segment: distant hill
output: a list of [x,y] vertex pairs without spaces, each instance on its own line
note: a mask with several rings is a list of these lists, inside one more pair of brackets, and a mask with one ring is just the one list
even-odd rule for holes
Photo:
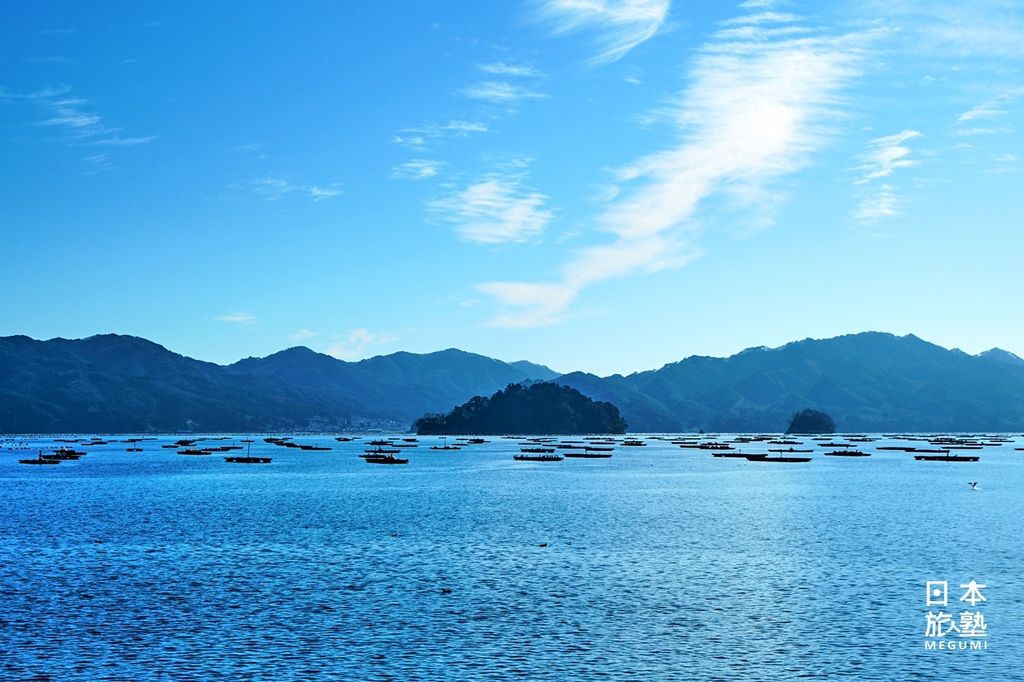
[[578,388],[595,399],[606,400],[619,406],[632,431],[783,431],[794,413],[810,405],[829,414],[842,431],[1018,431],[1024,428],[1024,360],[998,348],[975,356],[934,345],[912,335],[900,337],[885,333],[867,332],[823,340],[804,340],[776,348],[752,348],[727,358],[691,357],[656,370],[603,379],[578,373],[563,375],[558,381]]
[[552,383],[535,383],[527,387],[517,384],[510,385],[487,398],[478,395],[446,414],[425,416],[414,423],[414,429],[420,435],[445,435],[468,434],[490,435],[511,434],[559,434],[624,433],[626,426],[616,407],[607,402],[593,401],[575,389]]
[[82,339],[38,341],[25,336],[0,337],[0,433],[50,432],[331,430],[373,427],[404,429],[423,414],[444,412],[476,395],[489,395],[508,384],[555,380],[594,399],[614,404],[633,431],[784,431],[794,413],[809,406],[830,414],[841,431],[1024,431],[1024,359],[995,348],[974,356],[928,343],[916,337],[869,332],[822,340],[803,340],[777,348],[752,348],[726,358],[694,356],[652,371],[604,377],[578,372],[559,375],[546,367],[523,361],[509,363],[454,349],[425,354],[399,353],[348,363],[303,347],[291,348],[264,358],[249,358],[226,366],[190,359],[142,338],[109,334]]
[[474,395],[491,392],[510,383],[551,378],[552,371],[537,365],[515,365],[453,349],[420,355],[405,352],[348,363],[303,347],[293,348],[262,358],[250,358],[225,367],[188,358],[141,338],[109,334],[78,340],[56,339],[41,342],[24,336],[0,337],[0,432],[94,432],[191,430],[226,431],[359,428],[367,426],[405,428],[423,413],[447,410]]

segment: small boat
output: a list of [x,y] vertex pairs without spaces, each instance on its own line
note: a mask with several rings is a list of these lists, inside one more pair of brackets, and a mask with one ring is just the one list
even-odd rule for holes
[[61,463],[62,460],[45,458],[41,450],[37,458],[29,459],[19,459],[19,463],[30,465],[56,465]]
[[810,462],[812,458],[808,457],[766,456],[768,455],[749,455],[745,458],[749,461],[756,462],[792,463],[803,463]]
[[576,451],[563,453],[564,457],[569,458],[581,458],[594,459],[611,458],[612,454],[609,452],[593,452],[588,449],[582,452]]
[[391,445],[391,440],[385,440],[377,439],[368,442],[368,445],[375,446],[380,446]]
[[914,459],[918,461],[932,461],[955,462],[978,462],[980,458],[978,456],[960,455],[952,455],[948,453],[944,455],[915,455]]
[[718,451],[712,452],[712,456],[716,458],[732,458],[747,459],[751,457],[763,457],[768,455],[751,455],[751,454],[733,451]]
[[335,438],[336,441],[341,442],[350,442],[355,439],[348,437],[340,437],[340,436]]
[[168,449],[176,449],[180,446],[179,445],[173,443],[169,444],[165,444],[160,446],[161,448]]
[[825,456],[846,457],[867,457],[871,454],[855,450],[839,450],[825,453]]
[[589,446],[585,446],[584,450],[587,452],[612,452],[615,448],[611,447]]
[[646,442],[638,439],[627,439],[622,442],[622,446],[635,447],[639,447],[646,446]]
[[447,439],[446,437],[442,439],[444,445],[440,446],[431,446],[430,450],[447,450],[452,451],[462,449],[458,446],[450,445],[447,443]]
[[365,461],[370,464],[384,464],[391,465],[406,464],[410,461],[407,459],[397,458],[392,455],[388,454],[387,455],[373,456],[364,456]]
[[51,454],[40,454],[39,457],[43,459],[62,461],[76,461],[87,453],[79,452],[65,448],[61,448]]
[[268,457],[255,457],[251,456],[251,444],[245,456],[229,456],[224,458],[224,461],[230,463],[255,464],[264,464],[272,462],[272,458]]
[[528,447],[521,448],[521,452],[531,454],[548,454],[554,452],[554,448]]
[[563,461],[563,455],[551,454],[517,454],[512,458],[517,461],[525,461],[548,462]]
[[194,456],[198,456],[211,455],[213,451],[203,449],[191,448],[187,448],[179,451],[177,454],[182,455]]
[[383,457],[397,454],[401,451],[397,449],[385,449],[379,446],[374,449],[365,451],[365,453],[359,456],[365,459],[376,457]]
[[769,449],[769,452],[780,453],[810,453],[814,451],[811,449],[796,449],[792,447],[781,449]]

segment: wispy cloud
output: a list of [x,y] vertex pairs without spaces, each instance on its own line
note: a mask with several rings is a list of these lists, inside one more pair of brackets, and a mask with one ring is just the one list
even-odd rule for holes
[[296,183],[284,177],[271,175],[254,178],[250,183],[250,188],[253,193],[269,201],[275,201],[290,195],[304,196],[317,203],[335,198],[343,193],[338,182],[327,185],[309,184]]
[[591,32],[595,37],[597,52],[590,61],[595,64],[609,63],[619,60],[632,49],[654,36],[669,15],[670,0],[541,0],[538,9],[538,15],[541,20],[551,25],[556,33]]
[[855,221],[874,221],[884,218],[890,218],[899,215],[899,202],[893,186],[889,184],[882,184],[876,188],[872,188],[860,202],[853,216]]
[[300,342],[312,339],[321,335],[320,332],[303,328],[294,333],[289,336],[289,339],[294,342]]
[[994,97],[973,107],[959,115],[956,119],[953,126],[953,134],[961,137],[1011,132],[1012,128],[1007,121],[1010,110],[1010,105],[1024,93],[1024,87],[1017,86],[1005,89]]
[[442,165],[441,161],[430,159],[413,159],[409,161],[394,167],[392,170],[392,177],[398,179],[425,180],[436,176],[440,171]]
[[483,64],[479,64],[478,69],[485,73],[502,76],[534,77],[539,74],[533,67],[519,64],[511,64],[499,61]]
[[541,235],[552,218],[552,211],[544,207],[548,196],[524,187],[524,176],[520,174],[492,174],[445,198],[431,202],[427,207],[431,212],[454,224],[460,237],[469,241],[487,243],[526,242]]
[[63,86],[46,88],[25,94],[12,93],[0,88],[0,102],[22,102],[31,104],[42,115],[29,123],[33,127],[56,130],[61,133],[59,140],[67,145],[89,145],[115,147],[127,147],[147,144],[157,139],[157,135],[137,136],[122,135],[123,128],[109,126],[102,115],[96,111],[89,99],[72,94],[70,86]]
[[864,184],[876,179],[887,177],[893,174],[896,170],[916,165],[918,161],[908,158],[912,151],[905,143],[922,135],[919,131],[908,129],[896,134],[874,139],[868,143],[868,150],[861,158],[862,164],[856,168],[864,173],[854,184]]
[[527,86],[501,81],[488,80],[471,85],[463,89],[462,94],[471,99],[485,101],[492,104],[507,105],[514,105],[527,100],[548,98],[547,95]]
[[890,181],[878,186],[875,181],[892,176],[897,170],[914,166],[919,162],[910,158],[911,150],[906,142],[921,137],[920,131],[907,129],[898,133],[874,139],[869,142],[867,151],[860,157],[861,164],[855,168],[862,173],[854,182],[855,185],[868,185],[865,189],[859,191],[861,198],[853,215],[854,220],[860,222],[870,222],[898,215],[900,202],[894,185]]
[[488,131],[487,125],[479,121],[455,119],[443,123],[403,129],[390,140],[395,144],[407,147],[416,151],[421,151],[425,150],[429,142],[452,137],[465,137],[473,133],[484,133]]
[[837,112],[841,90],[859,74],[859,66],[870,34],[826,35],[814,34],[776,35],[773,22],[760,20],[752,37],[740,40],[730,36],[728,25],[702,48],[689,71],[691,83],[679,98],[672,115],[682,141],[676,146],[642,158],[617,173],[621,189],[609,193],[613,198],[596,220],[601,231],[613,236],[611,243],[584,248],[569,258],[556,279],[546,282],[489,282],[478,288],[496,299],[502,308],[490,324],[505,327],[523,327],[557,323],[583,290],[601,282],[638,273],[649,273],[685,264],[703,253],[691,238],[698,229],[695,213],[704,200],[720,192],[770,208],[777,200],[771,189],[773,181],[804,168],[829,138],[828,122]]
[[218,321],[240,324],[247,324],[255,321],[259,318],[251,314],[243,312],[234,312],[214,317],[214,319]]
[[323,351],[337,359],[348,360],[360,359],[368,355],[373,348],[393,343],[399,339],[394,335],[376,332],[372,332],[365,328],[355,328],[344,334],[334,335],[329,345]]

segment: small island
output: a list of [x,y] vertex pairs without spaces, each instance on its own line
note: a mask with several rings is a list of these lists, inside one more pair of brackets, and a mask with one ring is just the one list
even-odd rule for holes
[[478,395],[444,415],[426,415],[412,425],[418,435],[448,435],[551,434],[624,433],[627,425],[615,406],[607,402],[595,401],[571,387],[546,382],[529,385],[511,384],[488,398]]
[[834,434],[836,431],[835,423],[831,416],[823,412],[810,409],[805,409],[793,415],[789,426],[786,431],[787,434]]

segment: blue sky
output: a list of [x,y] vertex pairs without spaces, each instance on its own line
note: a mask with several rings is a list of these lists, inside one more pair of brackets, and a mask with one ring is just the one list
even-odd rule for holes
[[524,2],[228,3],[9,3],[0,10],[0,249],[0,334],[76,337],[111,331],[145,336],[187,355],[223,363],[300,344],[349,360],[400,350],[426,352],[448,347],[604,374],[652,368],[694,354],[727,355],[746,347],[867,330],[907,333],[974,353],[996,345],[1024,355],[1022,235],[1024,3],[1003,1],[747,2],[644,0],[538,0]]

